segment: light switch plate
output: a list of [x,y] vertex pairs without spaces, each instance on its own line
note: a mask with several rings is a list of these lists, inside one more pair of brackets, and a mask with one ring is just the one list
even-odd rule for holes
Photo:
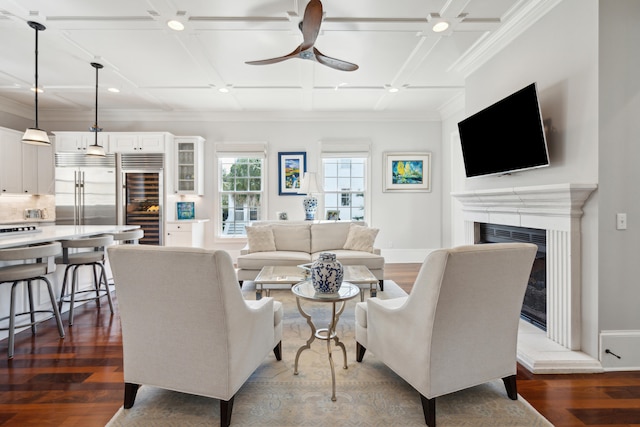
[[626,230],[627,228],[627,217],[626,213],[617,213],[616,216],[616,229],[619,230]]

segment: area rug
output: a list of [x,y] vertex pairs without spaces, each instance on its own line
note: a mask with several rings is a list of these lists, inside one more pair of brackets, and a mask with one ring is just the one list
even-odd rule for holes
[[[271,297],[283,303],[285,313],[282,361],[277,361],[271,353],[236,395],[231,420],[232,426],[401,426],[425,426],[419,394],[385,365],[377,361],[374,354],[367,352],[362,363],[355,362],[354,308],[357,298],[348,302],[338,326],[338,335],[347,348],[348,369],[342,368],[343,358],[342,351],[332,346],[336,377],[336,401],[331,401],[331,377],[326,342],[317,340],[301,354],[297,375],[293,374],[295,356],[298,348],[305,344],[310,335],[309,327],[298,311],[293,295],[287,290],[271,291]],[[552,425],[532,408],[521,396],[516,402],[507,398],[503,382],[499,380],[438,398],[436,408],[438,426],[500,426],[535,427]],[[142,385],[132,409],[120,409],[106,426],[155,426],[219,426],[219,400],[175,392]],[[330,304],[304,302],[303,306],[312,316],[317,327],[325,327],[329,322]],[[403,293],[393,281],[385,280],[384,292],[378,292],[379,298],[391,298]],[[252,282],[245,282],[243,288],[246,298],[255,298],[255,289]]]

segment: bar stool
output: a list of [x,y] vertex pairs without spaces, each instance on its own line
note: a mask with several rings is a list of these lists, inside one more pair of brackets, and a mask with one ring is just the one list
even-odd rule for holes
[[[114,242],[119,245],[128,244],[132,244],[136,245],[139,244],[139,240],[144,237],[144,230],[140,228],[136,229],[119,232],[108,233],[113,236]],[[109,285],[116,285],[113,282]]]
[[[64,302],[70,302],[69,315],[69,326],[73,325],[74,308],[75,302],[81,302],[95,300],[98,307],[100,307],[100,298],[106,295],[112,315],[114,311],[104,265],[105,257],[105,248],[113,243],[113,235],[103,235],[91,237],[61,241],[63,253],[61,257],[56,258],[55,263],[61,265],[66,265],[59,304],[60,312]],[[83,266],[91,266],[93,271],[93,277],[94,289],[78,289],[78,269]],[[72,281],[69,292],[65,294],[68,278]],[[97,268],[101,270],[98,278]],[[95,294],[90,296],[83,296],[90,293]],[[76,252],[71,252],[70,249],[76,249]],[[104,289],[99,288],[104,283]],[[76,294],[82,298],[76,298]],[[81,249],[90,249],[84,251]]]
[[129,230],[121,232],[114,233],[110,233],[113,237],[114,241],[119,244],[138,244],[140,239],[144,237],[144,230],[140,228],[139,229]]
[[[37,324],[49,318],[36,319],[36,313],[48,313],[53,314],[56,320],[60,338],[64,338],[65,334],[57,303],[51,283],[44,275],[55,272],[55,265],[53,261],[49,262],[49,258],[58,255],[61,249],[61,244],[57,242],[24,247],[5,249],[0,250],[0,261],[24,261],[24,263],[0,267],[0,284],[13,283],[11,289],[10,312],[9,316],[3,317],[0,321],[9,320],[9,326],[0,330],[9,330],[8,349],[8,358],[12,359],[14,355],[14,341],[15,329],[30,326],[32,334],[36,334]],[[34,306],[32,285],[33,281],[42,281],[46,284],[52,306],[52,310],[36,310]],[[16,286],[21,282],[26,284],[29,306],[29,311],[16,313]],[[15,323],[16,317],[30,315],[30,322],[17,325]]]

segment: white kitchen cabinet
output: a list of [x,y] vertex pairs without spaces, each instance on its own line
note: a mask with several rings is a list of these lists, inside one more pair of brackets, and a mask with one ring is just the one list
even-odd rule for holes
[[141,132],[135,133],[111,133],[110,138],[110,150],[114,153],[118,152],[123,153],[164,153],[170,134],[162,132],[157,133]]
[[0,131],[0,153],[3,153],[0,157],[0,192],[3,194],[20,194],[23,192],[22,165],[22,133],[14,130],[1,128]]
[[52,195],[55,194],[54,159],[52,147],[22,144],[22,194]]
[[206,220],[182,220],[184,221],[167,222],[166,227],[165,246],[201,247],[204,247],[204,238],[205,224]]
[[174,170],[175,177],[173,190],[175,194],[204,195],[204,158],[203,154],[204,140],[201,136],[194,136],[184,137],[175,137]]
[[[53,132],[55,136],[55,140],[54,144],[56,152],[79,152],[86,153],[87,146],[95,144],[95,132]],[[106,153],[110,153],[109,144],[109,133],[102,133],[98,132],[98,144],[104,147]]]
[[22,143],[22,132],[4,128],[0,128],[0,150],[2,154],[0,162],[0,192],[4,194],[54,194],[54,174],[53,151],[51,147],[26,144]]

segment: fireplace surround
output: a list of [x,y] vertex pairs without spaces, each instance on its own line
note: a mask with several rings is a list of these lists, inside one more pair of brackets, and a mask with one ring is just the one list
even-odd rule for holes
[[[462,203],[464,226],[465,244],[480,244],[480,223],[497,224],[546,230],[546,252],[547,321],[545,339],[533,338],[531,343],[521,342],[529,337],[522,331],[528,329],[522,320],[519,336],[518,355],[521,362],[534,373],[555,372],[594,372],[602,369],[599,362],[581,352],[581,227],[582,207],[592,192],[598,187],[594,184],[556,184],[549,185],[476,190],[452,193],[453,197]],[[560,360],[553,361],[542,355],[549,348],[567,350]],[[522,351],[526,348],[529,354]]]

